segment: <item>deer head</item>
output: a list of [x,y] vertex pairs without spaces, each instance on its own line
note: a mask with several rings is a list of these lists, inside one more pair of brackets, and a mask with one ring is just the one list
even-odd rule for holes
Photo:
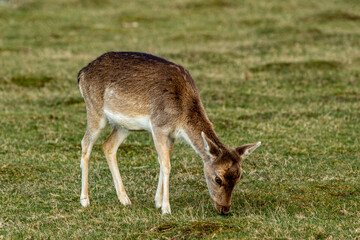
[[228,214],[231,206],[231,196],[234,188],[241,176],[241,162],[257,148],[261,145],[261,142],[243,145],[233,149],[225,147],[219,147],[213,142],[202,132],[202,136],[207,156],[204,160],[204,172],[210,195],[218,212],[222,214]]

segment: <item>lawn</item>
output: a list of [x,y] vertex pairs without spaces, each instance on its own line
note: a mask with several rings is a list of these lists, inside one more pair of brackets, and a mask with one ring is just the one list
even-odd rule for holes
[[[360,113],[360,5],[357,0],[240,0],[151,0],[122,1],[110,0],[25,0],[1,0],[0,5],[0,239],[167,239],[213,238],[218,239],[258,238],[266,239],[360,239],[360,155],[359,151]],[[100,145],[112,129],[107,129],[97,142],[90,159],[89,186],[90,206],[84,209],[79,202],[81,186],[80,143],[86,128],[86,115],[85,104],[78,89],[77,73],[86,64],[106,51],[135,51],[151,53],[182,65],[190,71],[199,89],[203,103],[218,135],[225,144],[232,147],[261,140],[263,145],[244,161],[242,179],[233,192],[231,214],[226,216],[219,215],[212,204],[203,175],[202,162],[191,147],[180,141],[176,143],[171,161],[170,190],[171,215],[161,216],[161,210],[155,208],[154,200],[159,169],[155,148],[150,133],[133,133],[118,150],[118,163],[125,187],[133,205],[127,208],[118,203],[111,175]]]

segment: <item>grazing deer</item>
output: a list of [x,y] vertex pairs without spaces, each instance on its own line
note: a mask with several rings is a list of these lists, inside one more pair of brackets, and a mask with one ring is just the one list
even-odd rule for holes
[[79,88],[86,104],[87,118],[87,130],[81,143],[82,147],[81,165],[82,171],[82,188],[80,200],[82,206],[89,206],[88,187],[88,165],[90,153],[97,138],[108,122],[115,127],[104,143],[103,148],[113,179],[119,201],[124,205],[131,205],[130,200],[127,195],[119,172],[116,157],[116,153],[119,146],[132,131],[146,130],[151,132],[158,155],[160,166],[159,180],[155,197],[156,208],[162,207],[162,214],[171,213],[169,201],[169,190],[170,156],[176,138],[184,138],[202,158],[204,165],[204,172],[208,188],[217,210],[223,214],[227,214],[230,210],[232,192],[241,175],[241,161],[257,148],[261,142],[241,146],[234,149],[226,147],[219,139],[215,133],[213,127],[206,114],[194,81],[188,71],[183,67],[158,57],[143,53],[129,52],[110,52],[104,54],[90,63],[79,72],[78,77]]

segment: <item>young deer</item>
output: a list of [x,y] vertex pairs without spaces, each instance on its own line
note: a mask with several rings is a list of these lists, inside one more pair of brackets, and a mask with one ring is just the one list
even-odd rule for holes
[[155,197],[156,208],[162,207],[162,214],[171,213],[169,201],[169,190],[170,156],[176,138],[184,138],[202,158],[204,165],[204,172],[208,188],[217,210],[223,214],[227,214],[230,210],[232,192],[241,175],[241,161],[257,148],[261,142],[245,145],[232,149],[225,146],[216,135],[202,105],[199,94],[193,79],[187,70],[183,67],[158,57],[143,53],[129,52],[110,52],[104,54],[90,63],[79,72],[78,77],[79,88],[86,104],[87,118],[87,129],[82,142],[82,154],[81,158],[82,178],[81,205],[85,207],[89,205],[88,188],[88,165],[90,153],[97,138],[108,122],[114,126],[113,131],[104,143],[103,148],[113,179],[119,201],[124,205],[131,205],[130,200],[127,195],[119,172],[116,157],[116,153],[119,146],[132,131],[146,130],[151,132],[158,155],[160,166],[159,180]]

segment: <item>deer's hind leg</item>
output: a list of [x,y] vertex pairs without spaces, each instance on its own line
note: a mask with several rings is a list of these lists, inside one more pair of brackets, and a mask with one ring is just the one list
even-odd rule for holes
[[82,169],[82,187],[80,199],[80,204],[84,207],[88,206],[90,203],[88,195],[88,166],[89,160],[93,145],[106,125],[106,120],[105,116],[97,114],[92,115],[90,111],[88,111],[87,116],[87,129],[81,143],[82,147],[81,163],[80,166]]
[[131,205],[131,202],[127,195],[120,175],[117,162],[116,155],[117,150],[121,143],[126,139],[129,134],[129,131],[125,129],[115,127],[112,132],[104,143],[103,148],[109,167],[112,174],[113,180],[118,198],[119,201],[124,205]]

